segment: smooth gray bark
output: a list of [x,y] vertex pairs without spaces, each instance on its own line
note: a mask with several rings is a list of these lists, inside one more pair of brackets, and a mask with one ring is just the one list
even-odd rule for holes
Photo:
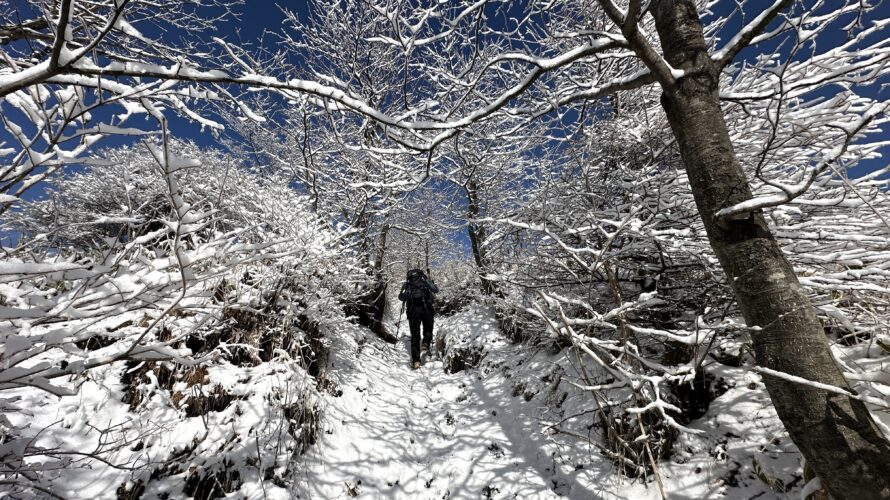
[[[751,331],[758,365],[810,380],[851,390],[832,355],[820,321],[760,212],[739,219],[721,220],[714,216],[719,209],[753,198],[743,170],[737,161],[720,106],[718,84],[721,67],[710,58],[694,2],[690,0],[655,0],[652,11],[665,57],[672,67],[685,70],[685,75],[674,85],[663,85],[662,103],[679,146],[697,206],[712,246],[736,295],[739,306]],[[767,375],[764,380],[778,414],[792,438],[831,495],[837,499],[867,499],[890,498],[890,446],[862,402],[845,396]]]

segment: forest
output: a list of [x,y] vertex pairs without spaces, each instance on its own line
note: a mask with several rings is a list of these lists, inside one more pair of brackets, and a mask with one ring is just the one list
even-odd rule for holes
[[[890,38],[890,6],[877,0],[5,0],[0,12],[0,497],[80,499],[568,498],[573,499],[890,499]],[[436,285],[427,310],[435,319],[432,342],[415,364],[418,324],[406,295],[414,269]]]

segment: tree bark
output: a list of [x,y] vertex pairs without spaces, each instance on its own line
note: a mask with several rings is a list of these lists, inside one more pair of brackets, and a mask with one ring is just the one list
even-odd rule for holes
[[486,233],[485,228],[481,223],[472,221],[480,219],[482,210],[479,198],[478,187],[474,176],[471,175],[464,187],[468,203],[468,217],[470,220],[467,225],[468,236],[470,240],[473,257],[476,264],[482,290],[487,295],[492,295],[496,290],[495,284],[490,280],[486,278],[488,263],[485,249],[483,245],[486,238]]
[[371,314],[371,322],[370,329],[379,336],[390,342],[396,340],[392,335],[387,332],[383,321],[387,303],[386,292],[388,283],[384,271],[384,262],[386,255],[387,236],[390,228],[389,224],[385,222],[381,230],[378,243],[378,249],[374,265],[373,272],[374,283],[370,300],[369,306]]
[[[693,0],[656,0],[652,11],[665,57],[671,66],[686,71],[675,85],[663,85],[662,104],[677,141],[697,206],[712,246],[736,295],[739,306],[751,333],[758,365],[809,380],[851,390],[832,355],[820,321],[760,212],[741,218],[722,220],[715,216],[717,210],[753,198],[743,170],[736,158],[719,102],[718,85],[721,68],[711,60]],[[776,377],[765,376],[764,381],[777,412],[790,435],[831,495],[837,499],[867,499],[890,498],[890,445],[861,401]]]

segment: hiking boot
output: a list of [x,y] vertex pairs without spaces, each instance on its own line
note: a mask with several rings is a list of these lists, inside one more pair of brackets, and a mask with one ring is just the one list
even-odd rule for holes
[[412,367],[414,369],[418,369],[421,367],[421,363],[418,361],[414,361]]
[[427,341],[425,341],[421,343],[421,350],[424,351],[430,351],[431,342]]

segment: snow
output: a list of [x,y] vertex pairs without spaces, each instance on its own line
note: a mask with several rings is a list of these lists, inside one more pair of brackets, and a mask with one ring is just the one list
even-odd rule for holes
[[753,369],[757,372],[786,380],[800,384],[809,386],[829,392],[839,394],[863,401],[885,410],[890,408],[890,404],[884,399],[875,398],[861,395],[853,394],[841,388],[830,385],[809,380],[764,367],[754,367]]
[[758,26],[764,22],[768,17],[773,15],[781,7],[784,2],[783,0],[775,0],[771,6],[764,9],[745,26],[733,35],[732,39],[722,48],[712,54],[711,58],[717,62],[727,56],[730,52],[738,50],[742,40],[756,30]]
[[38,79],[47,74],[49,69],[49,61],[47,60],[20,71],[15,72],[5,71],[0,72],[0,97],[8,94],[12,88],[21,86]]
[[36,274],[40,274],[79,269],[83,269],[82,265],[64,262],[54,263],[32,263],[8,262],[0,262],[0,276],[7,275]]
[[[90,37],[105,30],[89,14],[97,3],[77,2],[54,44],[17,42],[0,79],[0,95],[11,113],[3,123],[14,148],[0,143],[8,194],[0,194],[5,226],[22,242],[0,261],[0,455],[36,469],[35,481],[76,497],[113,498],[146,486],[145,498],[182,498],[190,479],[238,474],[229,498],[781,498],[818,489],[818,480],[803,486],[799,456],[766,396],[761,374],[851,396],[867,403],[889,436],[887,166],[851,175],[859,161],[883,158],[889,104],[864,92],[886,77],[888,20],[836,26],[861,6],[853,4],[823,12],[789,12],[769,22],[784,1],[740,2],[736,30],[706,15],[705,37],[722,48],[712,54],[725,63],[750,41],[785,40],[789,50],[746,56],[718,84],[735,153],[751,182],[753,198],[719,207],[716,216],[731,219],[762,211],[822,320],[831,348],[853,389],[833,386],[751,366],[746,335],[769,327],[745,327],[710,249],[663,113],[654,76],[618,30],[606,24],[594,31],[572,7],[538,26],[538,8],[504,26],[490,26],[486,0],[449,8],[447,1],[395,10],[377,4],[365,11],[377,31],[353,39],[347,16],[318,16],[331,24],[305,31],[295,16],[293,30],[300,36],[282,39],[282,53],[383,50],[367,79],[343,59],[310,56],[296,73],[219,39],[223,60],[199,49],[204,44],[155,40],[150,34],[188,30],[199,38],[214,30],[196,13],[145,6],[145,15],[108,17],[114,32],[93,47]],[[483,246],[492,265],[443,294],[457,314],[439,319],[436,356],[418,371],[408,369],[405,338],[390,346],[347,320],[341,306],[368,282],[363,265],[392,264],[394,253],[360,254],[375,246],[351,245],[379,229],[426,232],[455,214],[436,214],[413,226],[401,219],[415,199],[427,204],[424,184],[461,183],[469,171],[448,165],[462,147],[479,173],[482,214],[459,217],[489,230]],[[263,178],[248,182],[240,156],[176,154],[148,140],[154,156],[138,155],[160,177],[110,160],[90,158],[102,138],[159,135],[152,119],[143,130],[125,122],[142,114],[164,123],[171,112],[217,131],[231,124],[233,136],[256,130]],[[487,278],[499,292],[484,300],[513,315],[528,345],[509,343],[472,284]],[[720,381],[720,392],[704,413],[691,416],[681,391],[704,373]],[[659,432],[672,433],[650,476],[644,459],[614,451],[658,441]],[[658,73],[680,80],[686,73],[662,62],[650,15],[640,18],[641,39],[651,41]],[[122,166],[121,175],[84,181],[76,164]],[[58,208],[24,194],[29,188],[57,181],[61,189],[47,191]],[[97,450],[103,459],[59,456],[42,450]],[[193,417],[190,402],[233,399]],[[312,187],[312,212],[286,193]],[[294,430],[294,401],[315,420]],[[851,34],[836,44],[822,35],[831,26]],[[628,434],[610,438],[607,428],[639,423]],[[52,8],[28,2],[58,29]],[[322,343],[326,371],[310,375]],[[65,210],[61,199],[81,194],[77,211]],[[307,135],[301,140],[285,128],[303,121]],[[628,461],[648,478],[622,476]],[[204,334],[226,333],[202,351]],[[282,167],[297,177],[264,176]]]
[[[409,369],[406,336],[395,347],[369,335],[357,344],[338,349],[333,375],[338,384],[337,397],[326,397],[324,430],[317,445],[307,455],[295,492],[302,498],[426,498],[475,499],[491,494],[491,498],[660,499],[655,482],[642,483],[616,476],[613,464],[584,441],[548,430],[562,413],[568,415],[590,401],[590,397],[547,376],[572,367],[567,350],[555,355],[512,344],[500,335],[490,309],[473,307],[455,316],[438,321],[436,338],[451,337],[464,347],[472,345],[484,351],[484,361],[478,368],[448,374],[443,371],[443,359],[433,358],[417,371]],[[705,417],[689,425],[702,433],[680,437],[674,457],[659,467],[669,499],[679,494],[689,498],[784,498],[750,473],[752,459],[787,484],[799,484],[799,456],[784,432],[757,374],[731,368],[718,368],[716,373],[739,382],[714,402]],[[586,435],[589,431],[580,425],[578,431]],[[563,409],[555,404],[563,398]]]
[[[146,365],[117,362],[93,369],[76,392],[60,397],[28,389],[7,390],[11,398],[0,403],[17,408],[6,412],[15,428],[43,429],[39,446],[93,451],[105,439],[96,428],[120,429],[109,434],[131,442],[107,456],[115,463],[161,463],[180,452],[191,451],[187,468],[147,484],[144,498],[182,495],[189,471],[217,471],[235,466],[243,482],[230,494],[235,498],[432,498],[661,499],[656,482],[621,477],[614,463],[600,452],[595,399],[582,383],[580,361],[591,374],[599,368],[575,355],[575,350],[510,343],[502,334],[491,309],[474,304],[451,317],[437,319],[436,354],[418,370],[409,369],[406,331],[395,346],[384,342],[362,327],[340,322],[324,331],[329,353],[326,389],[315,390],[316,382],[297,363],[278,360],[253,366],[236,366],[220,360],[206,360],[205,385],[197,390],[182,380],[163,390],[155,372],[146,372],[147,382],[138,388],[143,398],[137,413],[127,407],[123,374],[137,372]],[[657,466],[667,498],[782,498],[803,488],[799,455],[777,417],[756,370],[707,363],[706,370],[727,387],[713,402],[704,416],[687,424],[690,431],[679,436],[670,455]],[[51,478],[54,487],[80,498],[115,498],[118,486],[145,478],[146,470],[135,475],[92,461],[67,468]],[[274,429],[284,425],[274,399],[291,393],[319,407],[321,416],[316,443],[301,455],[292,455],[293,448],[276,451]],[[186,417],[181,410],[190,398],[213,386],[236,398],[232,405],[199,417]],[[33,335],[51,336],[33,328],[6,337],[4,359],[34,347]],[[95,326],[122,334],[141,315],[129,313]],[[450,355],[478,353],[478,360],[457,373],[445,373]],[[253,463],[260,447],[264,466],[273,467],[277,481],[264,480]],[[116,343],[95,355],[107,355],[121,349]],[[28,369],[7,370],[5,376],[22,376]],[[239,346],[223,343],[219,348],[227,352]],[[170,403],[175,394],[186,395],[175,404]],[[20,439],[3,446],[21,446]],[[597,389],[608,396],[609,386]]]
[[[524,439],[536,431],[534,423],[505,409],[500,381],[481,379],[469,371],[451,375],[443,373],[441,360],[430,361],[417,372],[408,367],[407,340],[404,336],[396,347],[372,338],[353,352],[342,353],[335,372],[342,395],[329,399],[324,409],[326,425],[319,443],[308,456],[296,491],[312,498],[344,498],[349,487],[357,491],[357,498],[479,498],[487,488],[498,498],[557,498],[548,481],[550,460]],[[489,318],[483,318],[483,327],[488,325]]]

